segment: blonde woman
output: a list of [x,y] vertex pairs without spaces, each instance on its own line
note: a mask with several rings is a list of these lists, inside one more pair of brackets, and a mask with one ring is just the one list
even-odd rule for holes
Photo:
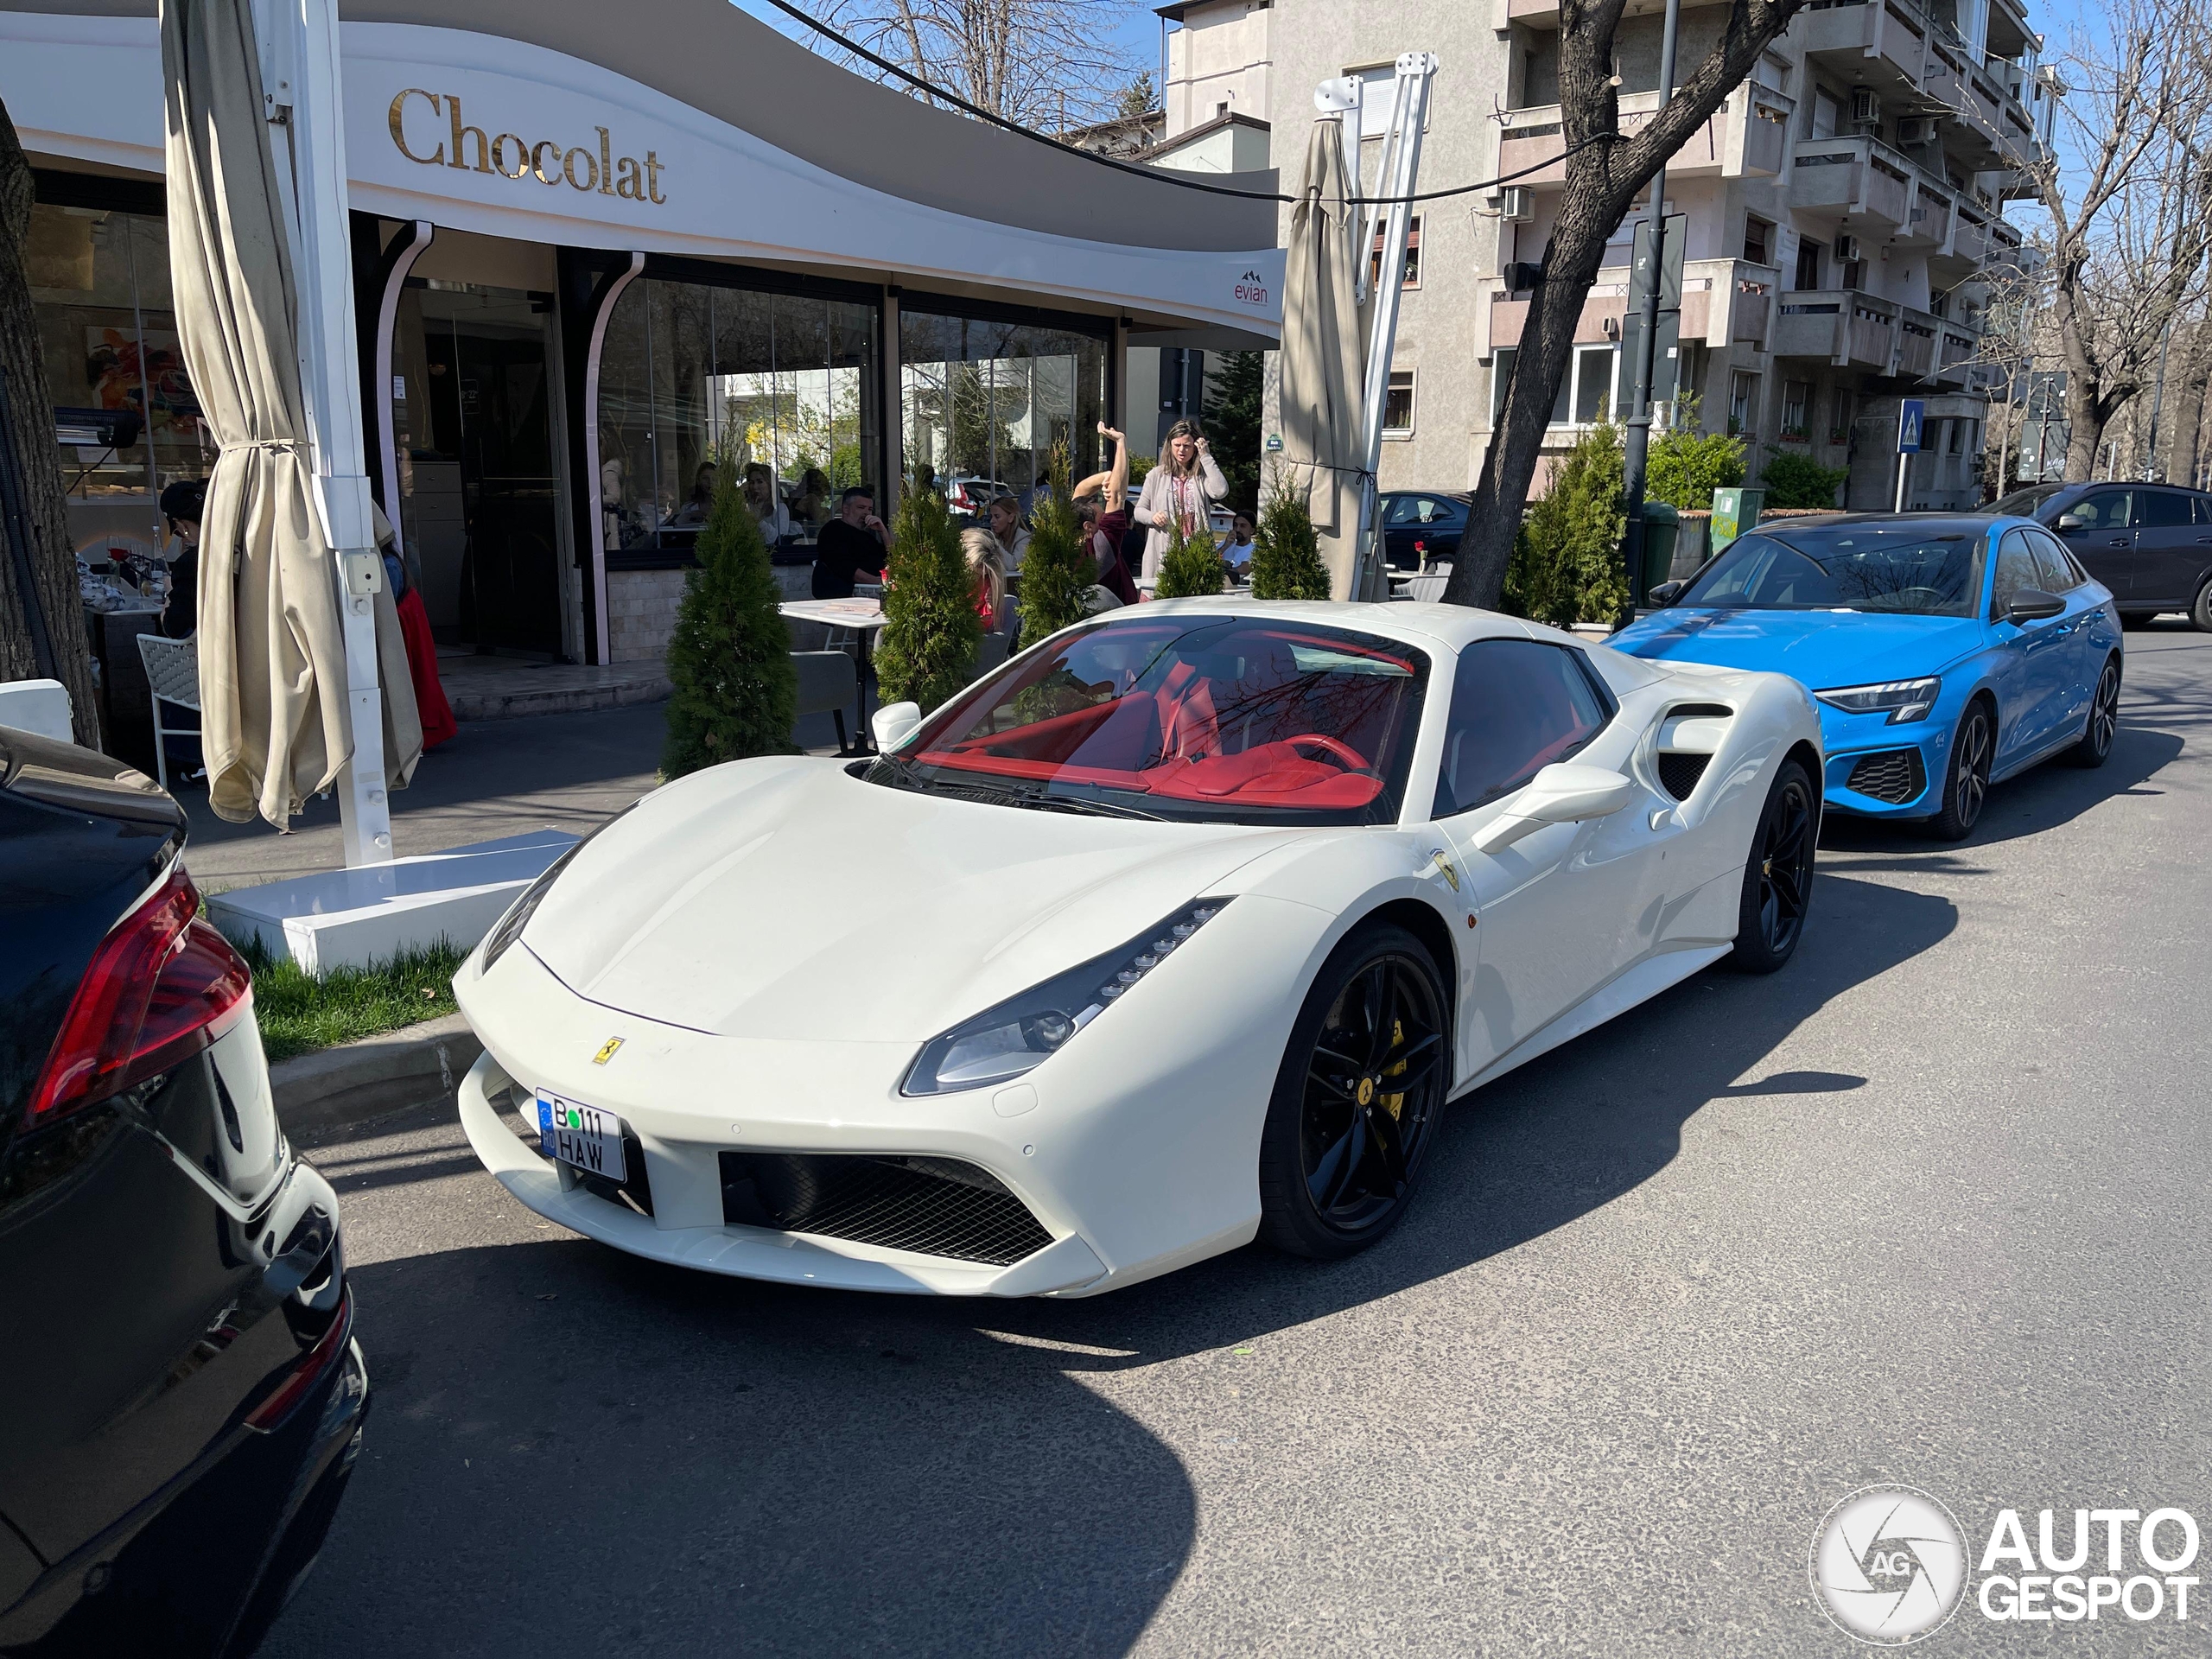
[[1207,530],[1210,507],[1227,496],[1227,484],[1196,422],[1179,420],[1169,429],[1157,464],[1147,477],[1134,515],[1138,523],[1149,527],[1141,573],[1147,581],[1157,577],[1162,558],[1170,543],[1170,525],[1179,520],[1186,536],[1194,537]]
[[974,606],[987,633],[1001,628],[1006,616],[1006,578],[1003,557],[996,537],[988,529],[979,525],[969,527],[961,532],[961,544],[974,584]]

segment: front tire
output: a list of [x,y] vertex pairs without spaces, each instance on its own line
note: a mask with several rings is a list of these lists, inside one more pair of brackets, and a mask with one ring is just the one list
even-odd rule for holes
[[2208,580],[2198,591],[2189,609],[2190,620],[2196,629],[2202,632],[2212,632],[2212,580]]
[[1262,1210],[1261,1236],[1286,1252],[1318,1259],[1338,1259],[1365,1249],[1394,1226],[1406,1208],[1441,1113],[1452,1072],[1452,1037],[1446,996],[1433,958],[1414,934],[1394,925],[1378,925],[1355,931],[1326,961],[1294,1025],[1262,1132],[1258,1172]]
[[1945,781],[1942,810],[1929,822],[1929,832],[1938,840],[1954,842],[1964,839],[1976,825],[1986,801],[1993,750],[1994,726],[1986,704],[1978,700],[1968,706],[1955,728]]
[[2105,666],[2097,686],[2081,740],[2068,751],[2067,759],[2075,766],[2090,769],[2101,766],[2110,756],[2116,734],[2117,715],[2121,674],[2118,660],[2109,660]]
[[1778,770],[1757,827],[1745,874],[1738,933],[1729,964],[1742,972],[1770,974],[1788,963],[1801,939],[1809,906],[1819,823],[1819,809],[1810,775],[1800,762],[1787,760]]

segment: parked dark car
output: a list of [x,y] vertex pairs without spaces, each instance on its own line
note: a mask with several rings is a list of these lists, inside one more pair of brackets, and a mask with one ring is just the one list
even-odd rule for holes
[[1452,558],[1458,550],[1471,510],[1471,497],[1464,493],[1417,491],[1392,491],[1379,494],[1377,510],[1384,533],[1387,561],[1393,569],[1418,570],[1424,558],[1431,562]]
[[1997,502],[1989,511],[2031,517],[2055,531],[2094,578],[2113,591],[2125,626],[2139,626],[2154,614],[2184,612],[2198,629],[2212,632],[2212,493],[2167,485],[2112,482],[2030,486]]
[[0,1651],[10,1655],[249,1654],[317,1554],[358,1454],[368,1400],[331,1186],[289,1148],[276,1115],[246,964],[207,921],[181,860],[186,823],[175,803],[144,776],[92,751],[3,728],[0,734]]

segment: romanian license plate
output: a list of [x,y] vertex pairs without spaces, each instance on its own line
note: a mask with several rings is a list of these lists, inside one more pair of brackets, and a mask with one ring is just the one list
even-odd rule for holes
[[620,1185],[626,1180],[622,1122],[616,1115],[539,1091],[537,1099],[542,1147],[546,1154],[585,1173],[602,1177]]

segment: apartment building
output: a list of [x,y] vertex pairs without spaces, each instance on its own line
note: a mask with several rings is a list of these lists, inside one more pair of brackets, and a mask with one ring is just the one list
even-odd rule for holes
[[[1987,408],[1977,357],[1986,266],[2020,247],[2003,204],[2027,193],[2018,168],[2049,137],[2054,94],[2023,9],[2006,0],[1814,0],[1669,165],[1667,209],[1688,225],[1675,386],[1707,426],[1745,437],[1752,480],[1775,454],[1793,451],[1847,472],[1846,505],[1886,507],[1896,496],[1894,437],[1900,398],[1924,400],[1929,444],[1907,474],[1908,506],[1970,505]],[[1468,487],[1478,473],[1530,296],[1506,287],[1506,266],[1541,259],[1563,189],[1557,0],[1196,0],[1163,10],[1183,26],[1171,39],[1167,134],[1225,99],[1273,124],[1275,164],[1294,181],[1316,82],[1353,73],[1386,86],[1396,53],[1427,48],[1441,57],[1421,167],[1424,188],[1532,168],[1513,187],[1422,208],[1390,385],[1382,487]],[[1626,387],[1619,344],[1634,228],[1649,200],[1623,220],[1581,312],[1574,359],[1560,391],[1547,451],[1556,454],[1617,409]],[[1624,125],[1632,130],[1657,107],[1662,18],[1659,0],[1632,0],[1617,39]],[[1729,15],[1724,4],[1684,0],[1677,62],[1686,73],[1716,42]],[[1379,101],[1363,113],[1363,175],[1372,182]],[[1258,87],[1277,100],[1266,111],[1249,107]]]

